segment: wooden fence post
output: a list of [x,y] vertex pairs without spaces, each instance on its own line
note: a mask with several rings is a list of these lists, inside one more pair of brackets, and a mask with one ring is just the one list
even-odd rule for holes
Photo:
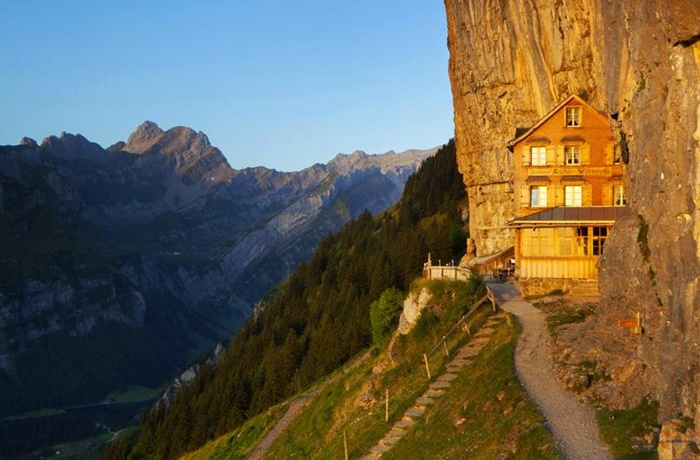
[[[444,348],[445,354],[448,358],[450,356],[449,353],[448,348],[446,342],[447,341],[443,341]],[[443,340],[445,339],[443,336]]]
[[426,368],[428,379],[429,381],[431,378],[431,376],[430,372],[428,359],[426,354],[424,354],[424,360]]
[[347,439],[347,433],[345,429],[343,433],[344,444],[344,448],[345,460],[349,460],[349,455]]

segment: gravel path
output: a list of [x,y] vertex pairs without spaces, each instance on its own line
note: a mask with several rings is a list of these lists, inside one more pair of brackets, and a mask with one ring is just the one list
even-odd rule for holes
[[524,329],[517,344],[515,355],[515,365],[518,377],[530,397],[545,417],[559,447],[567,459],[608,459],[613,457],[599,439],[597,424],[593,410],[579,402],[575,395],[564,390],[556,378],[551,357],[549,335],[546,329],[544,314],[529,303],[520,299],[516,288],[509,284],[493,284],[489,286],[495,294],[502,309],[517,316]]

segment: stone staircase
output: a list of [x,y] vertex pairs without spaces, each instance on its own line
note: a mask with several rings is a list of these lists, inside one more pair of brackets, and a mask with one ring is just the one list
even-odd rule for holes
[[570,289],[569,294],[572,297],[599,297],[600,295],[597,280],[593,281],[584,282],[575,286]]
[[486,324],[461,348],[454,359],[446,365],[444,371],[430,384],[428,388],[403,415],[392,427],[376,445],[371,448],[369,453],[360,458],[364,460],[371,460],[379,458],[388,451],[405,436],[418,419],[424,416],[437,399],[441,397],[449,390],[452,381],[456,379],[465,366],[469,364],[489,342],[495,331],[494,327],[506,317],[507,313],[500,313],[490,317]]

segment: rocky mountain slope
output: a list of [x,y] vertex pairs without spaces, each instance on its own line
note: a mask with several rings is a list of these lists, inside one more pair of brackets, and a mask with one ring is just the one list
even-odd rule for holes
[[512,214],[512,195],[506,187],[512,176],[512,161],[505,144],[515,137],[516,128],[531,125],[570,93],[577,94],[607,114],[628,165],[628,215],[615,226],[600,264],[600,286],[606,302],[594,323],[602,326],[641,310],[646,332],[633,344],[612,332],[606,352],[598,355],[626,354],[628,370],[617,372],[620,390],[639,399],[647,392],[659,401],[662,422],[682,414],[700,424],[700,374],[698,318],[700,267],[700,184],[698,165],[700,154],[700,13],[697,0],[641,0],[564,2],[560,0],[527,1],[519,0],[472,2],[446,0],[450,56],[450,71],[455,109],[455,131],[459,161],[469,190],[471,228],[479,253],[487,253],[513,244],[510,233],[502,228]]
[[0,148],[0,415],[39,407],[94,402],[112,390],[131,382],[155,387],[209,345],[230,335],[251,312],[255,302],[309,257],[320,239],[366,209],[375,214],[394,203],[400,197],[405,181],[434,150],[367,155],[362,152],[338,156],[326,165],[318,164],[299,172],[286,173],[264,168],[234,170],[203,133],[179,126],[165,131],[152,122],[145,122],[125,141],[105,149],[79,135],[48,136],[40,145],[26,138],[19,145]]

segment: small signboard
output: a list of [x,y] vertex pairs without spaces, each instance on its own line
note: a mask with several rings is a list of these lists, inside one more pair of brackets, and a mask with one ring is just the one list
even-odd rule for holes
[[640,312],[637,312],[636,319],[629,318],[621,319],[617,321],[617,326],[622,328],[626,328],[630,329],[632,333],[637,334],[641,334],[643,330],[641,326],[641,316]]

